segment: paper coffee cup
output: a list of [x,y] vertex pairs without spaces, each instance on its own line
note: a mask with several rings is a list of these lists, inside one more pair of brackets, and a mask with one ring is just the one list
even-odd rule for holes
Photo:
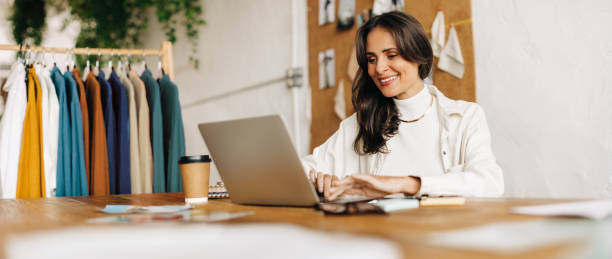
[[178,163],[180,167],[185,198],[185,202],[188,204],[202,204],[208,201],[210,166],[211,158],[207,155],[199,155],[197,156],[184,156],[179,159]]

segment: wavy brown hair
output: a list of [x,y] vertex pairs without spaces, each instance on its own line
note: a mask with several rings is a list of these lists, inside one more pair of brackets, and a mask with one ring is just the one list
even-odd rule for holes
[[354,148],[357,153],[362,154],[388,153],[386,142],[397,133],[400,122],[399,113],[392,99],[384,96],[377,87],[368,73],[368,63],[366,54],[367,38],[370,31],[377,27],[382,27],[386,29],[392,34],[400,54],[405,60],[418,64],[418,74],[422,80],[430,74],[433,62],[433,50],[422,26],[413,16],[400,12],[394,11],[374,17],[360,27],[356,37],[356,55],[359,68],[357,79],[352,86],[352,101],[359,127],[359,131],[354,143]]

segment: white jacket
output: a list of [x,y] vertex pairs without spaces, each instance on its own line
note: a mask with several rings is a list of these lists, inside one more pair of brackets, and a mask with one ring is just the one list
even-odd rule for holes
[[[443,95],[435,86],[425,85],[431,94],[435,97],[440,125],[441,159],[443,163],[444,174],[439,176],[421,176],[421,186],[419,194],[438,195],[455,195],[485,197],[500,197],[504,191],[504,182],[501,168],[497,164],[491,149],[490,132],[486,121],[484,112],[478,104],[469,102],[452,100]],[[372,155],[360,155],[354,151],[353,144],[358,132],[358,126],[355,113],[341,122],[339,129],[322,145],[314,149],[313,153],[302,160],[307,173],[312,169],[317,171],[337,175],[340,179],[351,174],[385,174],[381,171],[385,158],[385,154],[379,153]]]
[[19,59],[13,65],[3,89],[8,92],[8,95],[4,114],[0,123],[0,194],[2,194],[2,198],[15,198],[16,194],[18,173],[18,165],[19,163],[26,106],[26,86],[25,82],[26,74],[25,68]]

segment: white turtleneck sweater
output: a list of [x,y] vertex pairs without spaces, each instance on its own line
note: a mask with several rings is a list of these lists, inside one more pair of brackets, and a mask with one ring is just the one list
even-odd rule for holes
[[414,176],[435,176],[442,175],[444,171],[440,154],[440,126],[437,114],[437,107],[432,102],[432,95],[425,88],[416,95],[404,100],[394,99],[402,120],[409,121],[419,118],[427,111],[424,117],[417,121],[409,123],[401,122],[398,129],[398,133],[390,139],[386,143],[390,153],[385,157],[380,174],[384,175],[401,176],[411,175]]

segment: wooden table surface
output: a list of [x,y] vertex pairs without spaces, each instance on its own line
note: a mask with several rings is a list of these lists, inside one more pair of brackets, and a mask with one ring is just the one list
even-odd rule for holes
[[[399,244],[406,258],[554,258],[566,253],[576,244],[559,244],[530,251],[525,253],[503,254],[495,254],[476,251],[453,249],[433,246],[424,241],[424,236],[431,232],[473,227],[495,222],[506,222],[532,220],[539,217],[509,214],[510,207],[521,205],[544,204],[558,202],[563,200],[503,199],[468,199],[464,206],[433,207],[422,207],[418,209],[398,212],[387,215],[357,215],[343,216],[325,215],[321,212],[311,208],[256,206],[246,206],[234,204],[227,199],[211,200],[205,205],[196,207],[196,209],[222,211],[254,211],[252,215],[220,223],[208,223],[212,224],[238,224],[264,222],[277,222],[290,223],[318,230],[375,236],[384,238]],[[184,197],[182,193],[166,193],[162,194],[121,195],[97,197],[77,197],[30,199],[0,199],[0,257],[4,257],[4,244],[7,236],[26,232],[89,225],[85,220],[109,215],[97,211],[108,204],[125,205],[184,205]]]

